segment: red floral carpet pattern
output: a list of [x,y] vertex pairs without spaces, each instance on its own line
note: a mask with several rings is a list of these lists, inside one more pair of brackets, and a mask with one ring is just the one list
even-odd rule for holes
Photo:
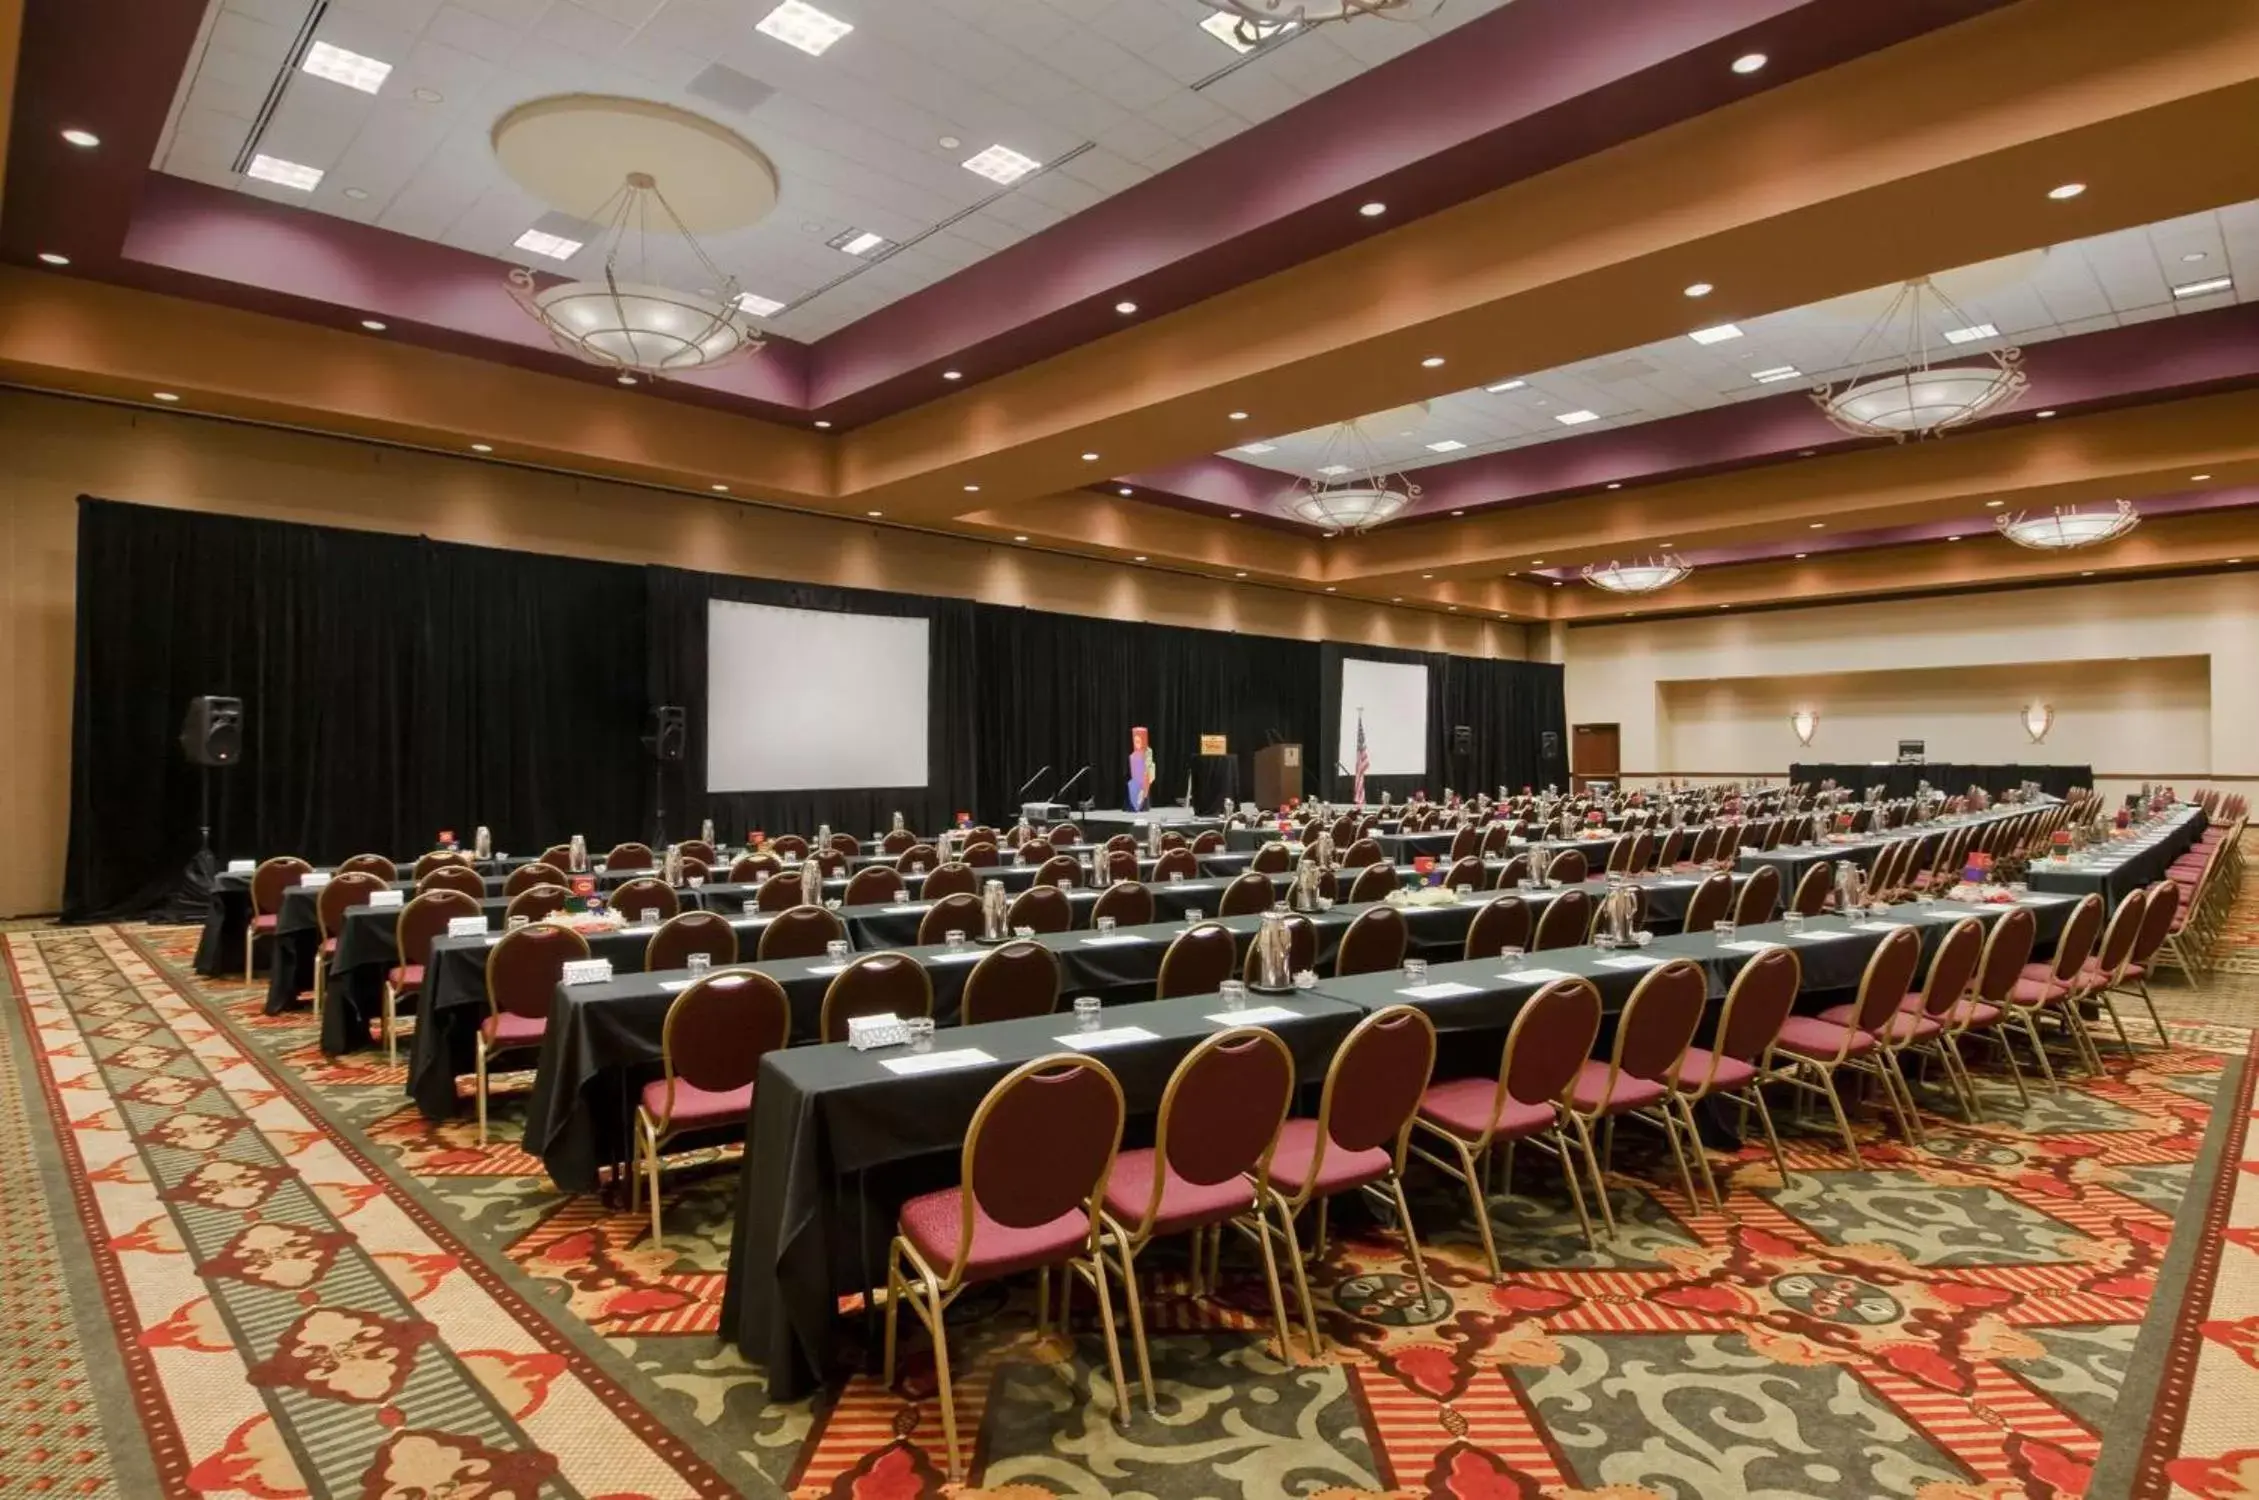
[[[1229,1258],[1220,1300],[1189,1299],[1165,1252],[1143,1259],[1160,1411],[1120,1426],[1085,1293],[1072,1339],[1035,1335],[1027,1294],[969,1294],[951,1336],[959,1421],[971,1447],[972,1482],[989,1494],[1408,1495],[1690,1500],[1743,1495],[1974,1500],[2082,1494],[2121,1397],[2146,1409],[2155,1391],[2123,1387],[2142,1321],[2178,1309],[2181,1285],[2162,1278],[2176,1220],[2214,1187],[2191,1176],[2214,1112],[2250,1108],[2247,1074],[2223,1097],[2228,1056],[2181,1048],[2147,1052],[2020,1109],[2012,1092],[1988,1086],[1980,1125],[1925,1111],[1926,1147],[1896,1145],[1867,1116],[1858,1171],[1819,1129],[1790,1135],[1788,1183],[1762,1152],[1719,1163],[1731,1215],[1690,1211],[1667,1167],[1626,1140],[1611,1187],[1621,1232],[1601,1257],[1586,1252],[1550,1167],[1530,1161],[1490,1206],[1509,1276],[1488,1281],[1462,1193],[1418,1172],[1415,1207],[1438,1297],[1423,1304],[1391,1231],[1346,1211],[1310,1276],[1329,1353],[1287,1365],[1276,1358],[1259,1280]],[[944,1492],[938,1412],[923,1337],[908,1337],[904,1380],[892,1391],[859,1377],[826,1410],[766,1401],[760,1376],[713,1338],[733,1174],[670,1183],[665,1251],[625,1212],[553,1193],[512,1140],[509,1108],[484,1153],[465,1123],[428,1126],[399,1100],[397,1074],[361,1058],[337,1065],[308,1050],[302,1017],[260,1018],[247,991],[215,983],[190,993],[232,1017],[297,1086],[367,1132],[385,1172],[416,1180],[459,1214],[465,1243],[556,1287],[545,1311],[603,1333],[668,1395],[653,1414],[678,1431],[701,1425],[797,1494],[888,1498]],[[296,1399],[356,1411],[401,1403],[392,1385],[436,1347],[467,1348],[421,1295],[387,1313],[324,1295],[319,1320],[300,1307],[238,1371],[230,1400]],[[240,1234],[217,1248],[227,1275],[301,1276],[372,1246],[348,1214],[281,1240]],[[2202,1391],[2227,1365],[2257,1369],[2259,1285],[2241,1286],[2224,1264],[2206,1320]],[[534,1446],[464,1432],[483,1452],[418,1450],[402,1463],[482,1464],[513,1484],[506,1460]],[[2183,1460],[2259,1475],[2259,1456],[2198,1442],[2210,1429],[2192,1408]],[[253,1194],[260,1184],[235,1172],[183,1178],[190,1196]],[[2239,1253],[2254,1256],[2259,1205],[2241,1204]],[[193,938],[152,931],[135,937],[178,960]],[[2258,1409],[2248,1385],[2223,1420]]]

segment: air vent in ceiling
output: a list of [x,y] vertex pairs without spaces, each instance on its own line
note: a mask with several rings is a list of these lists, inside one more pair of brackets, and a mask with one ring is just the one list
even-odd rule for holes
[[707,67],[688,83],[687,93],[738,113],[750,112],[768,100],[776,91],[771,87],[719,62]]

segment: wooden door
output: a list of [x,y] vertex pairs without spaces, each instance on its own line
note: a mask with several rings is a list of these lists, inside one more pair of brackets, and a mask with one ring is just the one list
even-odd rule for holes
[[1589,779],[1599,778],[1617,782],[1620,769],[1620,728],[1616,723],[1574,725],[1572,732],[1571,760],[1572,790],[1582,791]]

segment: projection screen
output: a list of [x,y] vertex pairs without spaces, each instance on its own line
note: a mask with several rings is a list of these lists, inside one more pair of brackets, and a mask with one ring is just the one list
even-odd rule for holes
[[1354,770],[1358,719],[1361,712],[1372,775],[1424,775],[1427,771],[1427,670],[1426,666],[1344,657],[1341,662],[1340,720],[1337,756],[1342,765]]
[[750,792],[923,787],[928,784],[929,623],[925,618],[858,615],[709,600],[708,630],[707,791]]

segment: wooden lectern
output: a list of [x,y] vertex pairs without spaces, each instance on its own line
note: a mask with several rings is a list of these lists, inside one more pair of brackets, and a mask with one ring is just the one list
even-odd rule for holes
[[1275,809],[1302,797],[1303,749],[1299,744],[1283,743],[1265,746],[1255,752],[1254,801],[1260,808]]

